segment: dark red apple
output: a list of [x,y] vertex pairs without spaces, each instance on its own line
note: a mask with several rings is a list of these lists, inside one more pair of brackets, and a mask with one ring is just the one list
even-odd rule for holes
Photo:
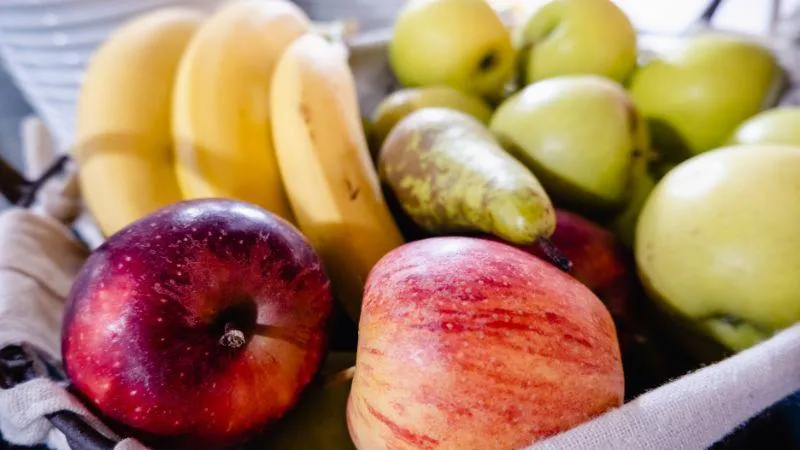
[[67,374],[80,393],[106,417],[166,443],[163,447],[213,448],[240,441],[284,415],[316,372],[324,355],[327,322],[332,306],[331,290],[319,258],[301,234],[280,218],[255,206],[228,200],[192,200],[168,206],[114,234],[90,256],[70,291],[62,338],[63,356]]
[[606,307],[585,285],[548,263],[512,246],[484,239],[461,237],[443,237],[412,242],[390,252],[374,267],[367,281],[360,322],[357,361],[347,412],[349,430],[357,448],[364,450],[457,448],[462,449],[521,448],[583,422],[621,404],[624,391],[624,378],[614,324]]
[[[598,295],[604,302],[615,317],[626,314],[635,291],[636,277],[632,260],[624,247],[610,231],[595,223],[575,213],[564,210],[556,210],[556,228],[550,240],[573,264],[571,274]],[[527,249],[541,258],[547,258],[538,247],[532,246]]]

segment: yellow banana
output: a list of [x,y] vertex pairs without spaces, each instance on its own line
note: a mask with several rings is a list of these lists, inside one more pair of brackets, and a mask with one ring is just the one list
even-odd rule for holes
[[98,50],[89,64],[79,96],[77,112],[77,137],[73,152],[79,166],[79,179],[86,204],[106,236],[163,206],[182,199],[174,171],[171,128],[171,107],[175,75],[183,52],[204,18],[200,12],[181,8],[170,8],[156,11],[137,17],[114,33]]
[[358,319],[365,278],[376,262],[392,249],[403,244],[403,239],[385,202],[361,126],[361,118],[353,76],[344,53],[317,35],[307,34],[293,43],[280,60],[273,79],[272,113],[275,147],[282,178],[299,227],[323,258],[337,296],[353,319]]
[[232,198],[256,204],[291,221],[292,215],[280,178],[272,143],[269,105],[271,81],[275,65],[287,46],[310,29],[310,22],[303,12],[293,4],[282,0],[244,0],[224,5],[202,27],[190,45],[181,63],[175,94],[173,119],[178,181],[184,195],[189,198],[216,197]]

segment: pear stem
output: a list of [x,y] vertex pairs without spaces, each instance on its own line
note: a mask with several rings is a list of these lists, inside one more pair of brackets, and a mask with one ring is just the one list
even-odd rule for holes
[[537,239],[536,244],[539,248],[553,265],[567,273],[571,272],[573,264],[550,240],[545,237],[541,237]]
[[235,326],[234,322],[226,322],[224,329],[224,334],[220,337],[219,343],[224,346],[228,347],[231,349],[236,349],[244,345],[245,341],[245,336],[243,332]]

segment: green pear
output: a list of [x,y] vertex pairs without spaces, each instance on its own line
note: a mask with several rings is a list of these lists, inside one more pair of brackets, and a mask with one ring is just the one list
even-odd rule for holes
[[495,11],[486,0],[410,0],[400,12],[395,22],[389,46],[390,64],[398,80],[407,87],[438,85],[447,85],[462,91],[490,98],[497,98],[510,80],[515,64],[515,54],[510,34]]
[[480,232],[492,234],[514,243],[529,244],[552,234],[555,226],[555,213],[549,197],[533,174],[504,150],[484,125],[469,115],[447,108],[423,108],[409,115],[397,124],[387,138],[380,152],[378,165],[381,178],[391,189],[405,212],[420,226],[431,233]]
[[374,145],[378,149],[396,123],[412,112],[425,107],[444,107],[454,109],[471,115],[483,123],[488,124],[493,111],[485,101],[478,97],[464,93],[447,86],[432,86],[417,88],[407,88],[396,91],[385,98],[377,107],[372,117],[373,124],[372,133],[372,138]]
[[800,320],[800,228],[796,225],[800,212],[800,147],[769,145],[740,145],[713,150],[685,161],[667,174],[656,186],[644,205],[636,228],[635,257],[641,278],[650,295],[671,311],[691,321],[701,330],[733,351],[741,350]]
[[544,79],[562,75],[589,74],[601,75],[623,83],[636,66],[637,54],[636,32],[627,16],[610,0],[554,0],[545,4],[535,11],[525,23],[517,39],[521,57],[520,64],[522,79],[528,84]]
[[622,208],[630,199],[633,169],[649,154],[646,126],[623,88],[617,83],[602,77],[590,75],[575,75],[547,79],[528,86],[501,104],[491,120],[491,129],[505,146],[521,161],[533,171],[556,202],[578,209],[612,210]]
[[649,124],[654,146],[665,151],[665,155],[674,162],[679,162],[691,156],[723,145],[734,130],[741,122],[774,103],[782,87],[783,74],[774,55],[762,45],[742,37],[716,33],[709,33],[689,37],[668,54],[650,60],[633,75],[630,87],[632,97]]
[[736,129],[728,143],[729,145],[744,144],[776,144],[800,146],[800,107],[780,107],[768,110],[758,114],[747,120]]
[[346,407],[352,379],[352,368],[355,363],[355,353],[332,353],[329,357],[318,380],[309,386],[303,394],[298,404],[267,433],[247,446],[249,450],[263,449],[278,450],[313,449],[356,450],[350,437],[346,421]]

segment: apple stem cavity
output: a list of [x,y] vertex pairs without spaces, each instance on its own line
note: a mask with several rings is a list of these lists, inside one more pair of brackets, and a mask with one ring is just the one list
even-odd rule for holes
[[220,344],[231,349],[236,349],[244,345],[245,341],[245,336],[242,330],[238,329],[233,322],[227,322],[224,328],[224,332],[219,341]]
[[496,65],[497,61],[497,56],[495,52],[491,51],[484,56],[479,62],[478,66],[480,72],[488,72]]
[[573,264],[550,240],[544,237],[541,237],[536,240],[536,244],[548,259],[550,263],[567,273],[571,273]]

